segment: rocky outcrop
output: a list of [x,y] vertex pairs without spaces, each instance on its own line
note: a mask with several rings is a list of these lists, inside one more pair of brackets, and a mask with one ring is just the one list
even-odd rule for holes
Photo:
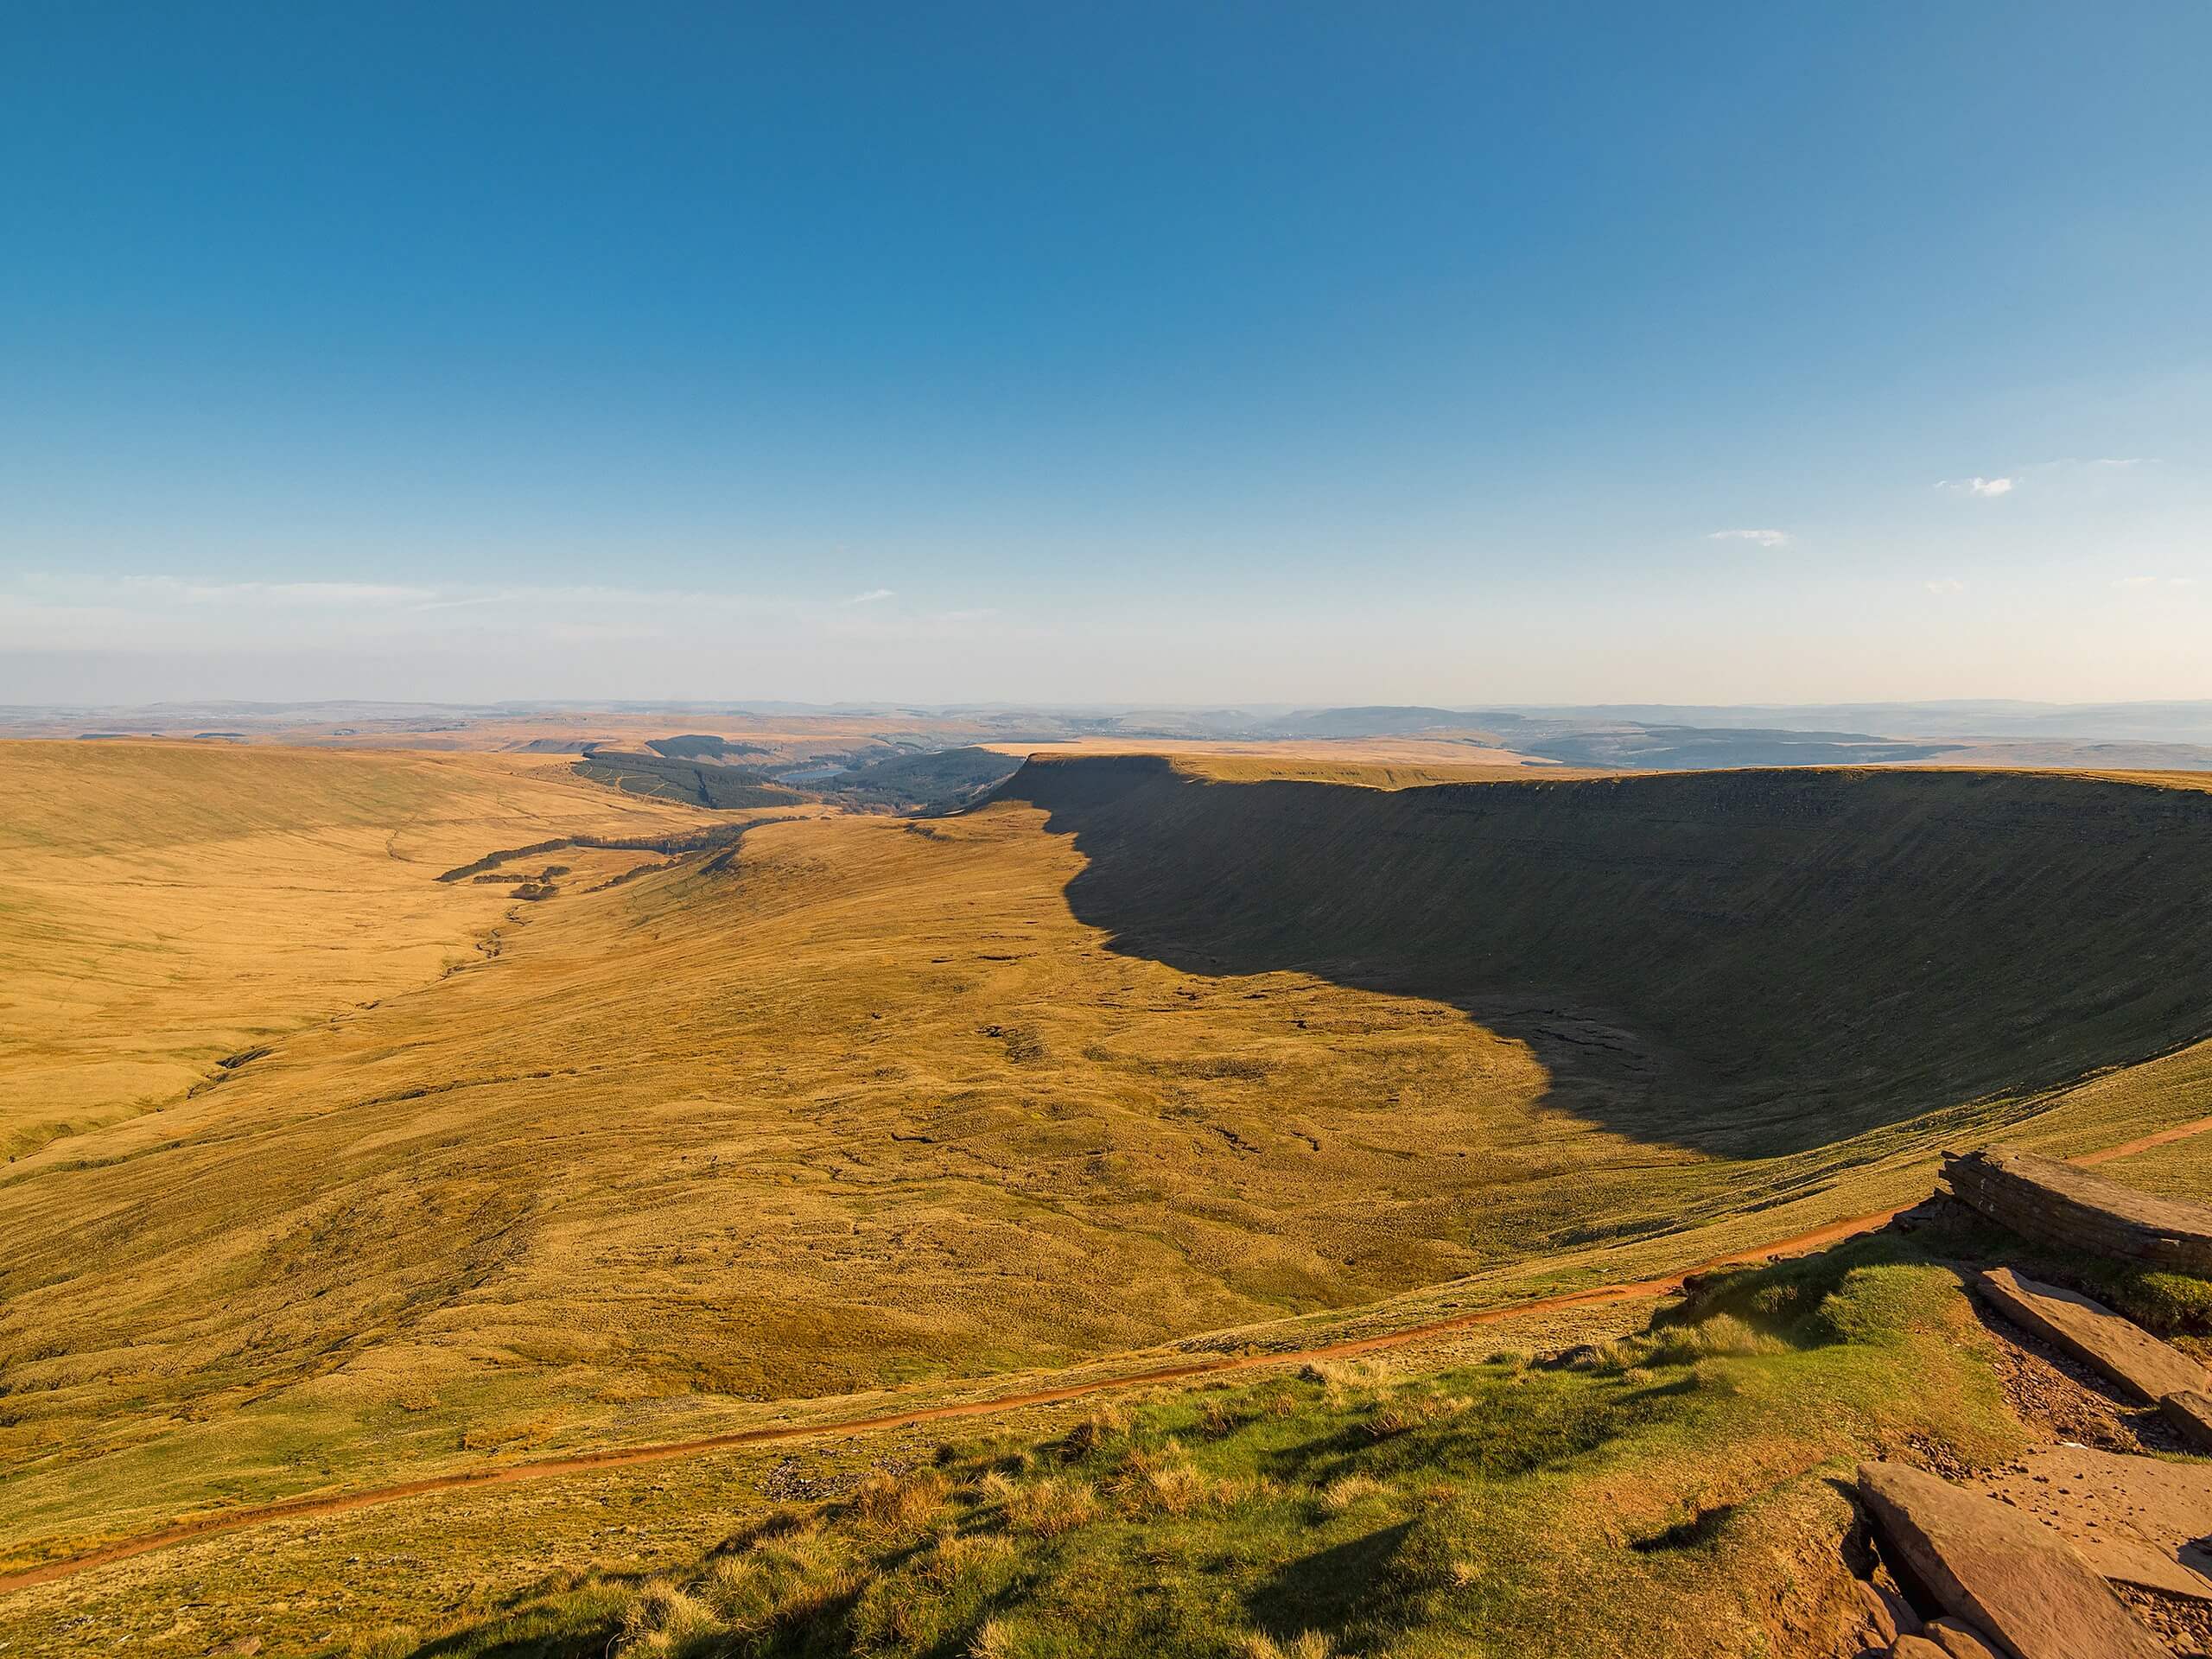
[[1974,1288],[2009,1319],[2085,1363],[2148,1403],[2156,1403],[2171,1393],[2212,1392],[2212,1373],[2187,1356],[2086,1296],[2021,1276],[2007,1268],[1974,1274]]
[[1918,1633],[1922,1627],[1921,1620],[1901,1594],[1892,1588],[1861,1579],[1854,1580],[1866,1610],[1867,1624],[1878,1640],[1885,1644],[1893,1643],[1900,1635]]
[[2166,1650],[2133,1616],[2103,1581],[2063,1539],[2012,1508],[1903,1465],[1862,1464],[1857,1475],[1860,1497],[1890,1558],[1950,1616],[1993,1637],[2018,1659],[2169,1659]]
[[2075,1166],[2015,1148],[1999,1147],[1945,1159],[1942,1174],[1954,1195],[1984,1215],[2024,1236],[2066,1249],[2147,1262],[2193,1273],[2212,1274],[2212,1208],[2149,1196]]

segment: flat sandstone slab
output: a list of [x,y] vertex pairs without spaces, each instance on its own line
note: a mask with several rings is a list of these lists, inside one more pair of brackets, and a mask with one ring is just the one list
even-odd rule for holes
[[1976,1478],[1975,1487],[2069,1542],[2090,1566],[2105,1578],[2212,1603],[2212,1560],[2196,1541],[2212,1533],[2212,1465],[2126,1455],[2063,1444],[2037,1448],[2008,1467]]
[[2212,1390],[2212,1371],[2091,1299],[2001,1268],[1974,1274],[1975,1287],[1984,1297],[2017,1323],[2078,1358],[2152,1404],[2171,1394]]
[[2171,1659],[2168,1650],[2138,1622],[2102,1580],[2060,1535],[2007,1505],[1904,1465],[1874,1463],[1859,1465],[1859,1491],[1872,1522],[1893,1557],[1952,1615],[1993,1636],[2020,1659]]
[[1995,1221],[2025,1236],[2099,1255],[2148,1262],[2212,1275],[2212,1207],[2157,1198],[2067,1164],[2012,1147],[1998,1147],[1946,1158],[1942,1175],[1955,1197]]

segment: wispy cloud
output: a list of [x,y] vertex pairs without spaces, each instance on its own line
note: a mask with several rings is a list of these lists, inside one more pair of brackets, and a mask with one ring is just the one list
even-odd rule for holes
[[408,605],[434,601],[440,596],[437,589],[414,585],[346,581],[267,582],[257,581],[227,582],[185,581],[164,575],[120,578],[105,584],[121,594],[143,595],[195,605],[254,604],[319,607],[365,607]]
[[1769,549],[1779,549],[1791,545],[1793,538],[1788,532],[1777,529],[1733,529],[1711,532],[1707,539],[1743,541]]
[[2033,481],[2038,492],[2046,486],[2095,474],[2160,466],[2159,458],[2145,456],[2113,456],[2088,458],[2071,455],[2021,466],[2001,476],[1974,476],[1938,480],[1936,489],[1986,499],[2001,498]]
[[410,607],[416,612],[433,612],[507,602],[514,596],[503,591],[459,597],[430,599]]
[[842,599],[593,584],[405,584],[367,581],[238,582],[154,575],[96,577],[46,572],[0,575],[0,651],[30,645],[59,649],[65,632],[73,645],[283,639],[389,649],[393,641],[499,641],[536,637],[569,643],[611,639],[678,639],[737,618],[780,630],[787,636],[896,642],[989,625],[999,633],[1009,627],[999,608],[951,607],[925,611],[892,603],[897,591],[878,587]]
[[1938,595],[1952,595],[1965,592],[1967,585],[1963,581],[1955,578],[1940,578],[1928,581],[1923,584],[1929,593]]

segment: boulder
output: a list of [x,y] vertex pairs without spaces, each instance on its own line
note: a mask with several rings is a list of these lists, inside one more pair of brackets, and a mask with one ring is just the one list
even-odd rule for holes
[[2009,1507],[1904,1465],[1863,1464],[1857,1473],[1859,1496],[1883,1544],[1948,1615],[1986,1632],[2019,1659],[2171,1659],[2169,1655],[2063,1538]]
[[2165,1395],[2158,1402],[2160,1413],[2166,1421],[2201,1450],[2212,1451],[2212,1395],[2193,1389],[2185,1389]]
[[1921,1636],[1907,1634],[1898,1637],[1889,1649],[1890,1659],[1946,1659],[1943,1650]]
[[1975,1628],[1948,1616],[1929,1622],[1923,1629],[1924,1637],[1948,1659],[2005,1659]]
[[2155,1403],[2169,1394],[2212,1391],[2212,1374],[2194,1360],[2088,1297],[2000,1268],[1974,1274],[1974,1287],[2009,1319],[2087,1363],[2146,1403]]
[[1879,1643],[1891,1643],[1901,1634],[1916,1633],[1921,1629],[1921,1620],[1903,1597],[1891,1588],[1865,1580],[1855,1580],[1869,1623]]

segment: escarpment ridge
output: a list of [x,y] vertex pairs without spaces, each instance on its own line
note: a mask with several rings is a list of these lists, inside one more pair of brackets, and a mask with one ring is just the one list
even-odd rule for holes
[[995,797],[1041,808],[1088,861],[1067,893],[1079,918],[1109,931],[1116,949],[1199,973],[1247,974],[1293,967],[1363,988],[1450,1000],[1487,1026],[1543,1046],[1547,1019],[1562,1008],[1599,1016],[1673,1060],[1669,1082],[1617,1107],[1611,1127],[1725,1154],[1793,1150],[1962,1101],[2029,1094],[2202,1039],[2211,1029],[2212,917],[2202,880],[2212,861],[2212,793],[2079,774],[1928,770],[1788,770],[1487,781],[1389,790],[1298,781],[1216,782],[1150,756],[1065,760],[1034,758]]

